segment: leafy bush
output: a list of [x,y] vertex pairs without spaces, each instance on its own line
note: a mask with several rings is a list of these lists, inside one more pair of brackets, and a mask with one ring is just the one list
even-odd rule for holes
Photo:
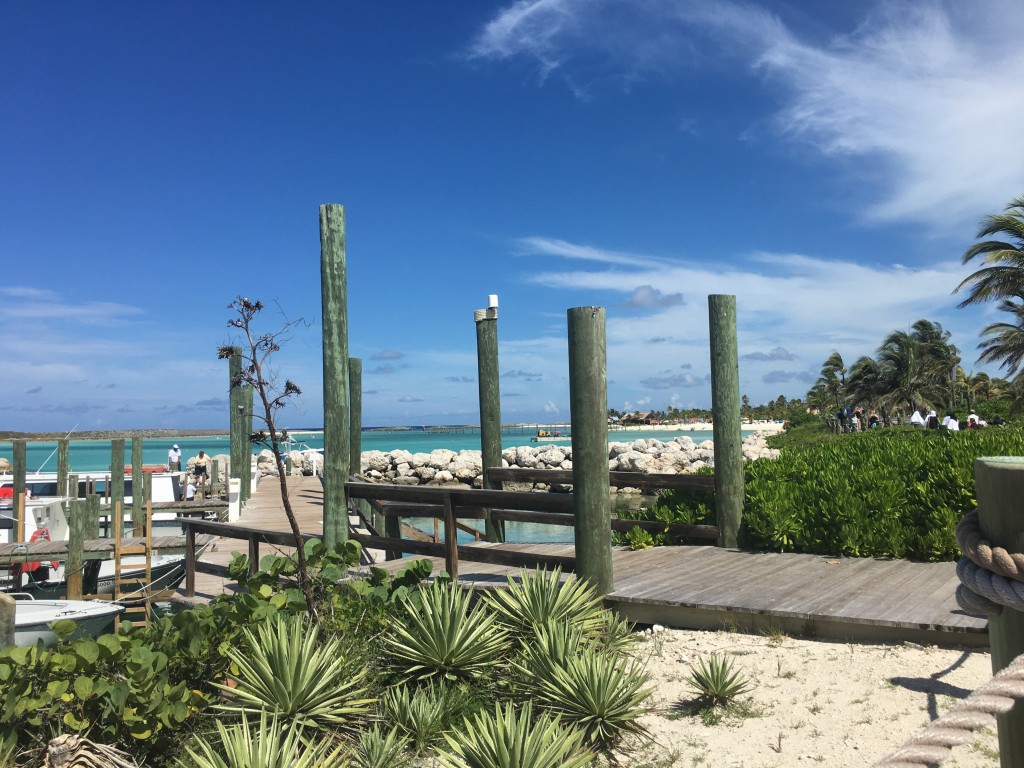
[[508,577],[506,589],[489,591],[483,599],[503,627],[520,636],[531,636],[536,628],[555,622],[564,622],[589,636],[595,635],[604,624],[603,600],[587,581],[571,576],[562,582],[560,567],[550,571],[538,569],[531,572],[521,571],[519,579]]
[[[853,434],[806,433],[773,438],[782,451],[779,459],[750,462],[745,466],[745,546],[757,549],[866,557],[890,557],[929,561],[948,561],[960,556],[955,540],[955,525],[976,504],[973,467],[977,457],[1024,455],[1024,429],[994,428],[953,432],[904,428],[879,429]],[[711,523],[714,519],[713,501],[704,494],[674,492],[660,496],[658,505],[634,517],[668,522]],[[675,543],[664,533],[654,537],[657,544]]]

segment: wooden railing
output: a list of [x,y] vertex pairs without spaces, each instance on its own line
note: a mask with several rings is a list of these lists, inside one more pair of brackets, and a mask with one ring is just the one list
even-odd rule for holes
[[[366,548],[384,550],[393,558],[406,554],[443,558],[449,575],[457,579],[460,560],[528,568],[557,566],[568,572],[575,570],[575,557],[537,553],[513,549],[457,544],[458,529],[466,527],[459,520],[481,520],[489,513],[494,520],[538,523],[561,526],[574,526],[573,494],[455,488],[428,486],[404,486],[353,480],[345,484],[349,498],[367,500],[383,518],[423,517],[439,519],[444,532],[442,542],[353,533],[348,536]],[[186,595],[194,596],[195,572],[227,576],[227,567],[198,561],[195,555],[195,535],[202,533],[247,541],[250,573],[258,568],[261,543],[293,547],[295,543],[292,533],[271,531],[239,525],[178,518],[186,534]],[[678,475],[611,472],[610,482],[617,487],[635,487],[647,490],[662,489],[714,491],[714,477],[709,475]],[[611,529],[618,532],[627,532],[637,527],[654,532],[667,532],[686,538],[715,541],[719,532],[716,526],[612,518]],[[495,482],[531,482],[571,484],[573,472],[559,470],[491,469],[488,476]],[[303,539],[317,538],[311,534],[303,534]]]

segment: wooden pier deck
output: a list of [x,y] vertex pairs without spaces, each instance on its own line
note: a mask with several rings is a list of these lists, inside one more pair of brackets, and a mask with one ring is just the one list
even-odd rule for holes
[[[867,641],[907,641],[948,645],[987,646],[987,621],[962,613],[954,599],[957,581],[953,563],[920,563],[862,558],[834,558],[800,554],[756,553],[702,546],[656,548],[634,552],[620,548],[613,551],[615,586],[606,602],[625,618],[643,624],[657,623],[677,627],[719,629],[726,627],[756,631],[781,630],[794,635],[802,634]],[[242,513],[241,525],[288,531],[276,482],[263,481]],[[322,487],[316,477],[289,478],[292,501],[304,533],[322,532]],[[460,560],[459,581],[481,588],[500,586],[520,569]],[[574,555],[573,544],[489,544],[481,542],[471,546],[524,550],[553,555]],[[231,588],[223,579],[197,573],[197,598],[206,599]],[[228,563],[231,550],[246,551],[246,542],[223,541],[201,558],[206,562]],[[402,568],[402,560],[378,564],[391,572]],[[444,568],[444,560],[432,558],[435,574]]]

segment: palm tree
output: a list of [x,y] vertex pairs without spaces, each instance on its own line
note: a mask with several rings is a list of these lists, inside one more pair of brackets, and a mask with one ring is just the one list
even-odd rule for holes
[[1020,371],[1024,358],[1024,300],[1002,299],[999,305],[999,310],[1011,314],[1014,322],[996,322],[985,327],[981,333],[983,339],[979,346],[982,351],[978,362],[999,362],[1001,367],[1007,369],[1016,382],[1023,376]]
[[993,239],[976,243],[964,253],[963,260],[965,264],[980,257],[985,265],[963,280],[953,292],[969,287],[968,296],[957,306],[961,308],[986,301],[1024,297],[1024,197],[1019,197],[1006,206],[1003,213],[985,216],[981,221],[977,237],[984,238],[995,235],[1005,235],[1007,240]]
[[943,329],[940,323],[921,319],[913,324],[911,335],[919,346],[925,377],[931,381],[930,387],[932,399],[937,402],[942,399],[940,393],[947,393],[950,409],[954,407],[956,377],[960,361],[959,350],[950,341],[951,333]]
[[873,409],[878,409],[886,416],[886,404],[885,396],[889,390],[889,383],[886,379],[885,374],[877,361],[868,356],[862,356],[852,365],[847,383],[847,391],[852,400]]
[[888,386],[888,391],[885,397],[886,402],[893,404],[905,404],[909,411],[917,410],[920,404],[931,405],[929,379],[925,372],[921,348],[917,341],[911,334],[904,331],[895,331],[889,334],[877,351],[879,369]]
[[820,376],[814,386],[822,388],[834,400],[836,411],[840,408],[845,398],[846,381],[845,376],[847,371],[841,355],[837,352],[833,352],[826,360],[821,370]]

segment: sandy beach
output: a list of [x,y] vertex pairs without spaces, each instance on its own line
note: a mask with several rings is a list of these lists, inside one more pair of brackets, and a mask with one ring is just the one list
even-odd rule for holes
[[[796,638],[778,634],[749,635],[734,632],[657,629],[645,633],[638,655],[646,660],[653,679],[655,711],[641,719],[653,736],[655,743],[635,751],[625,764],[651,766],[720,766],[726,768],[779,768],[796,765],[869,766],[902,745],[904,741],[992,676],[988,650],[948,648],[910,644],[874,645]],[[735,712],[710,726],[688,707],[694,695],[686,682],[692,665],[714,653],[725,655],[756,684],[750,692],[739,697]],[[995,727],[979,732],[971,744],[956,748],[944,765],[962,768],[994,768],[999,765]]]

